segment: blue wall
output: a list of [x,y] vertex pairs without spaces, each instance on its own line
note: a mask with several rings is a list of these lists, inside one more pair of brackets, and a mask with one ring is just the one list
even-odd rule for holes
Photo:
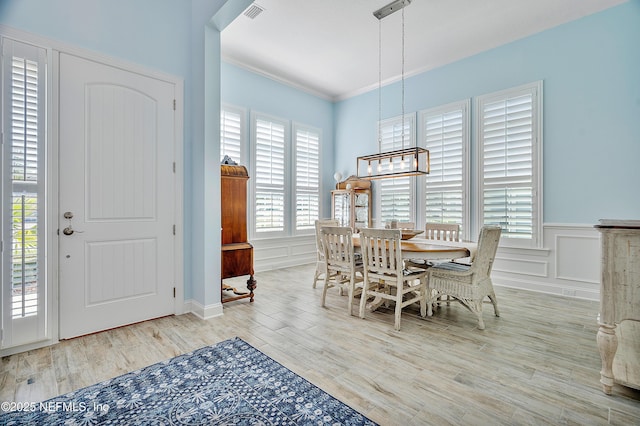
[[321,217],[329,217],[331,213],[328,192],[334,188],[333,174],[334,166],[333,161],[334,155],[333,144],[333,103],[329,101],[296,89],[268,78],[256,74],[231,64],[222,62],[221,85],[222,102],[246,109],[246,130],[248,136],[250,125],[249,114],[253,111],[267,114],[318,128],[322,131],[321,164],[323,181],[321,185],[324,194]]
[[179,76],[186,77],[189,71],[191,10],[189,4],[182,0],[100,0],[96,1],[78,0],[2,0],[0,8],[0,22],[6,25],[73,45],[96,51]]
[[[406,112],[412,112],[540,80],[544,83],[544,222],[549,223],[594,224],[601,218],[640,219],[640,199],[637,185],[640,180],[640,44],[640,0],[630,2],[422,74],[406,79]],[[335,107],[336,168],[355,172],[356,156],[376,152],[377,90],[339,102]],[[383,88],[383,118],[401,114],[400,83]],[[472,122],[472,141],[476,130]]]

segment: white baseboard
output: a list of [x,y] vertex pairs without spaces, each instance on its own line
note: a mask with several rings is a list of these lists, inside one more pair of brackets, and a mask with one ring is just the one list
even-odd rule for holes
[[223,310],[222,303],[216,303],[211,305],[205,306],[194,300],[185,301],[184,308],[183,312],[190,312],[200,318],[205,320],[223,315]]
[[25,345],[16,346],[0,350],[0,357],[4,357],[23,352],[34,350],[48,346],[52,346],[60,342],[56,339],[48,339],[41,341],[32,343]]

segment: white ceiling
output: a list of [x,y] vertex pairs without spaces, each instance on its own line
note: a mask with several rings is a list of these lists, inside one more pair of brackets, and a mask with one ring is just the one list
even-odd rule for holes
[[[398,11],[380,21],[372,13],[392,0],[256,0],[256,4],[265,10],[253,19],[242,14],[221,33],[222,57],[226,61],[275,78],[331,100],[339,100],[378,87],[379,78],[379,51],[382,56],[381,80],[385,83],[399,80],[402,74],[402,12]],[[404,10],[405,46],[404,77],[435,68],[625,2],[628,0],[413,0]],[[382,48],[378,47],[381,38]]]

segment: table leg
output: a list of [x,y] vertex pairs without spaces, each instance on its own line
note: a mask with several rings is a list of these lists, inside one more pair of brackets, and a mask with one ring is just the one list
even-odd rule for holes
[[601,377],[600,381],[602,385],[604,394],[612,395],[612,388],[614,384],[614,376],[612,367],[614,358],[618,347],[618,342],[615,329],[616,329],[616,325],[609,325],[600,323],[597,335],[597,342],[602,362]]
[[384,301],[382,297],[378,296],[376,296],[373,301],[368,304],[367,303],[367,307],[370,311],[374,311],[376,310],[381,306]]

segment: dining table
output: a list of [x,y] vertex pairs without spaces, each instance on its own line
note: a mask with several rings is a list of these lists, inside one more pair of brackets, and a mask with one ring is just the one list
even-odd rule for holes
[[[401,240],[401,254],[403,259],[445,260],[449,260],[467,258],[473,259],[477,248],[477,244],[469,241],[448,241],[427,239],[415,237],[407,240]],[[353,234],[352,238],[355,252],[360,252],[360,245],[359,234]]]

